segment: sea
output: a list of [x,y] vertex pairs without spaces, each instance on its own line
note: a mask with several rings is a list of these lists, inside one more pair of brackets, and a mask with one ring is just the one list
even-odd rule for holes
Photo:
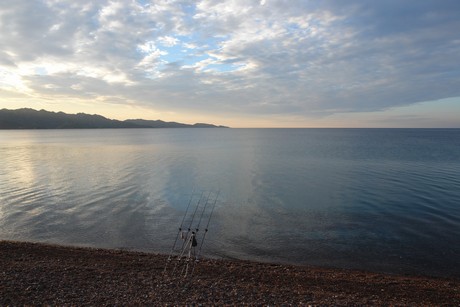
[[[256,129],[177,128],[163,129],[0,130],[0,240],[11,240],[141,251],[166,254],[171,251],[180,228],[187,228],[185,215],[197,211],[195,221],[207,228],[205,241],[199,242],[203,256],[220,259],[238,259],[277,263],[363,270],[388,273],[460,278],[460,129]],[[207,211],[200,206],[208,202]]]

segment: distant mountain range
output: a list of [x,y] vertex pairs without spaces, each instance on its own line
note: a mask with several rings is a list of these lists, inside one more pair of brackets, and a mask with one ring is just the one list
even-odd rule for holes
[[99,115],[92,115],[83,113],[73,114],[68,114],[61,112],[51,112],[44,110],[39,111],[28,108],[14,110],[0,109],[0,129],[84,129],[107,128],[228,128],[228,127],[202,123],[197,123],[192,125],[174,122],[168,122],[157,120],[131,119],[123,121],[109,119]]

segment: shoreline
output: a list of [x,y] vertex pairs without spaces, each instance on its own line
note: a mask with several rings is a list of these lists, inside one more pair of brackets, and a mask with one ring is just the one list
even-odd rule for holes
[[184,278],[163,276],[163,272],[168,256],[143,252],[66,246],[26,242],[0,241],[0,305],[124,305],[181,305],[192,304],[215,305],[408,305],[460,305],[460,279],[386,274],[352,270],[253,262],[249,261],[230,260],[202,259],[196,266],[192,277]]

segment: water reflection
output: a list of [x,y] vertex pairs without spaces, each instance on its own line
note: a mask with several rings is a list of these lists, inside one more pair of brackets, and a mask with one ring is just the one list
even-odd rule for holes
[[[0,131],[2,162],[0,166],[0,223],[1,239],[26,240],[104,247],[137,249],[168,253],[191,194],[201,191],[220,191],[219,199],[207,239],[205,252],[207,256],[314,264],[402,272],[460,275],[456,265],[460,250],[460,209],[457,202],[460,197],[460,132],[456,130],[435,132],[431,131],[280,129],[247,130],[229,129],[127,129],[129,130]],[[450,137],[436,136],[447,132]]]

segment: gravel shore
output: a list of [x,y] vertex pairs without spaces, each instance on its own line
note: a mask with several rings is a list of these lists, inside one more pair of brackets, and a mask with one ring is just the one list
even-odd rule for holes
[[185,278],[167,276],[163,274],[167,256],[148,253],[72,247],[22,242],[0,241],[0,305],[150,305],[282,305],[423,305],[443,305],[456,306],[460,305],[460,280],[422,277],[398,276],[358,271],[237,261],[203,259],[196,265],[193,275]]

